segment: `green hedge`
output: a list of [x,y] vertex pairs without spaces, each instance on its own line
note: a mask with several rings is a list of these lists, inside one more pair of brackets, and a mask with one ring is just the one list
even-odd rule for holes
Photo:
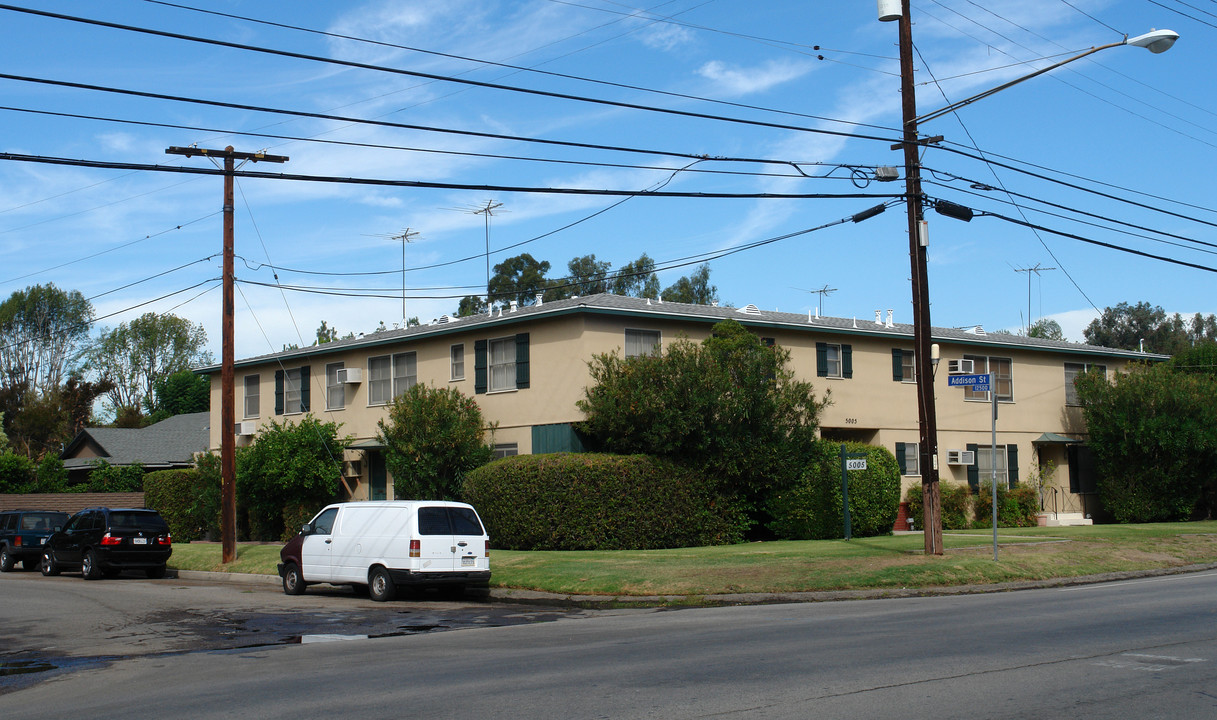
[[[1038,494],[1032,486],[1018,485],[1011,489],[998,485],[997,491],[998,515],[998,527],[1035,527],[1038,523],[1039,503]],[[992,486],[990,482],[982,482],[979,491],[973,496],[976,519],[972,527],[992,528]]]
[[[788,539],[827,539],[844,537],[840,442],[819,441],[815,445],[811,462],[795,486],[775,494],[767,504],[773,519],[768,525],[778,536]],[[866,453],[867,469],[848,471],[851,526],[852,537],[863,537],[890,534],[898,514],[900,498],[900,473],[895,457],[885,448],[847,441],[846,452],[851,454]]]
[[462,487],[462,498],[475,506],[486,525],[494,547],[507,549],[568,550],[650,549],[739,543],[747,520],[739,509],[713,489],[715,482],[670,462],[641,455],[627,456],[591,453],[509,456],[468,472]]
[[164,517],[176,542],[188,542],[194,540],[219,538],[220,492],[219,458],[209,454],[198,455],[198,466],[190,469],[155,471],[144,475],[145,506],[156,510]]

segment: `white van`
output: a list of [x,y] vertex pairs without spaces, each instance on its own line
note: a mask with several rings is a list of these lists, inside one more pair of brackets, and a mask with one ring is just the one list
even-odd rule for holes
[[279,571],[286,595],[302,594],[309,583],[367,585],[371,599],[384,602],[393,598],[398,587],[442,587],[458,593],[469,587],[486,588],[490,578],[488,536],[474,508],[468,504],[442,501],[371,501],[331,504],[324,509],[281,549]]

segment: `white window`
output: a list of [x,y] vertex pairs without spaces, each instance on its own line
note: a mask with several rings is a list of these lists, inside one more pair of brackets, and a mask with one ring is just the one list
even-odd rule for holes
[[919,476],[921,473],[919,465],[919,443],[903,443],[903,468],[902,475]]
[[339,410],[344,409],[346,400],[346,389],[345,384],[339,382],[338,375],[340,370],[344,368],[344,363],[330,363],[326,365],[326,406],[327,410]]
[[516,389],[516,338],[513,336],[489,341],[489,388],[490,392]]
[[417,382],[416,352],[394,354],[393,359],[393,397],[397,398]]
[[[963,359],[969,359],[974,362],[974,374],[993,374],[996,387],[998,401],[1013,401],[1012,359],[1008,358],[965,355]],[[975,400],[990,401],[990,396],[988,392],[977,392],[970,387],[964,386],[964,400]]]
[[980,482],[985,482],[993,479],[994,462],[996,462],[996,483],[999,488],[1008,486],[1008,468],[1006,446],[997,446],[995,452],[993,446],[979,446],[976,451],[977,477]]
[[625,329],[625,357],[656,356],[660,354],[660,348],[661,336],[659,331]]
[[518,456],[518,443],[504,443],[502,444],[495,444],[493,451],[493,459],[499,459],[511,456]]
[[389,355],[368,358],[368,405],[381,405],[388,404],[392,398],[392,390],[391,359]]
[[300,367],[296,369],[288,370],[284,371],[284,410],[285,414],[299,413],[304,412],[302,390],[302,372]]
[[[902,367],[901,368],[901,378],[903,382],[910,383],[916,383],[916,377],[915,352],[911,350],[904,350],[901,354]],[[910,473],[914,475],[920,473]]]
[[1088,371],[1093,371],[1101,373],[1106,378],[1106,365],[1086,363],[1064,363],[1066,406],[1077,406],[1081,405],[1075,384],[1077,377]]
[[827,377],[834,377],[838,378],[842,377],[841,349],[841,345],[837,344],[826,344],[825,367],[827,371]]
[[260,409],[260,376],[256,374],[244,376],[243,382],[244,388],[244,418],[255,418],[259,417]]
[[451,380],[462,380],[465,378],[464,355],[464,344],[455,344],[450,347],[451,373]]

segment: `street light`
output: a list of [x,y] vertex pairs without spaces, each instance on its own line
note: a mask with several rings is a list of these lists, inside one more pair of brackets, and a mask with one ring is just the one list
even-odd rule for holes
[[[918,124],[935,118],[1019,83],[1105,49],[1126,45],[1146,48],[1155,53],[1165,52],[1180,37],[1171,30],[1157,30],[1136,37],[1097,47],[919,118],[916,112],[910,0],[877,0],[880,21],[898,21],[903,123],[903,141],[892,148],[904,150],[906,185],[906,193],[911,269],[916,381],[919,422],[919,466],[922,478],[925,538],[924,549],[926,554],[943,555],[940,495],[939,490],[936,409],[933,388],[933,361],[937,356],[936,348],[931,348],[927,258],[928,235],[923,218],[924,197],[921,190],[919,148],[938,139],[923,140],[918,137]],[[940,202],[938,210],[944,214],[965,219],[949,205],[945,209]]]
[[1094,47],[1077,55],[1051,65],[947,106],[931,113],[914,118],[911,122],[920,123],[935,119],[962,107],[1050,71],[1103,50],[1126,45],[1145,48],[1156,55],[1171,48],[1180,35],[1170,30],[1154,30],[1148,33],[1131,38],[1126,36],[1122,41]]

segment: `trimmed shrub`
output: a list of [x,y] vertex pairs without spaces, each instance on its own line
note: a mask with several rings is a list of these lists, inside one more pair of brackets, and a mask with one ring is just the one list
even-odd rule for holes
[[[844,537],[844,518],[842,498],[841,442],[818,441],[814,444],[812,460],[795,486],[777,493],[769,499],[768,509],[773,518],[768,526],[780,537],[788,539],[827,539]],[[890,534],[898,513],[900,498],[900,473],[895,457],[885,448],[853,442],[844,443],[847,453],[866,453],[867,470],[849,470],[848,477],[851,536],[862,537]]]
[[175,541],[184,542],[219,537],[220,492],[218,471],[212,474],[206,467],[149,472],[144,477],[145,505],[159,512],[169,525]]
[[106,461],[100,459],[91,463],[91,468],[88,481],[71,487],[69,491],[78,492],[139,492],[143,490],[143,479],[145,474],[142,464],[136,463],[124,466],[112,465]]
[[[939,481],[939,490],[943,530],[958,530],[971,528],[973,517],[970,486]],[[921,484],[919,483],[907,490],[905,498],[909,505],[909,516],[914,518],[916,527],[922,527],[924,515]]]
[[[1038,494],[1034,488],[1026,485],[1017,485],[1011,489],[999,485],[997,489],[998,515],[998,527],[1033,527],[1037,525],[1039,508]],[[973,504],[976,518],[972,525],[976,528],[992,528],[992,483],[982,482],[978,491],[973,497]]]
[[668,461],[641,455],[627,456],[585,453],[557,453],[508,457],[467,472],[462,488],[462,497],[476,507],[486,526],[494,547],[509,549],[548,550],[650,549],[739,543],[746,521],[742,512],[716,490],[714,481]]
[[52,493],[65,492],[67,488],[68,475],[62,459],[56,453],[49,453],[38,463],[36,485],[33,491],[43,493]]

